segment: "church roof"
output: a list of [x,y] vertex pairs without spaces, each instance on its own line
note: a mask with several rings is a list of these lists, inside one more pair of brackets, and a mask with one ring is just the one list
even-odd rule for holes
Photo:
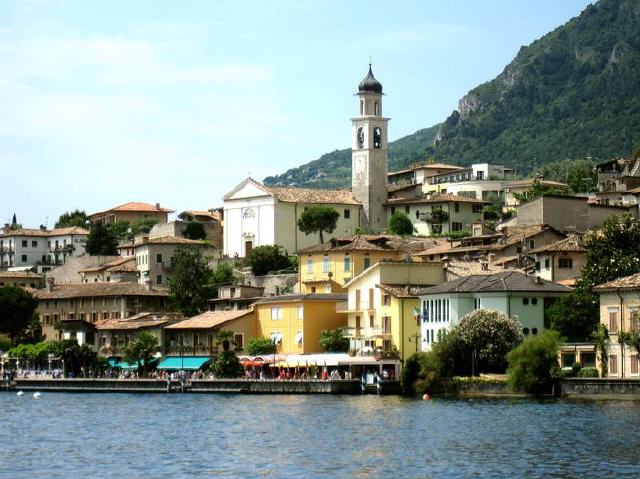
[[371,65],[369,63],[369,71],[365,77],[360,83],[358,87],[359,92],[362,93],[367,92],[382,93],[382,86],[380,82],[375,78],[372,72]]
[[330,204],[337,204],[360,205],[361,203],[355,199],[353,193],[349,190],[334,190],[306,188],[288,187],[276,187],[264,186],[278,201],[293,203],[307,203]]

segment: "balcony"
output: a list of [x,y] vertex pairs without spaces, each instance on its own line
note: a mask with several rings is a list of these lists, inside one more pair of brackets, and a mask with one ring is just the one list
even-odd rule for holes
[[14,252],[14,247],[12,246],[3,246],[1,247],[0,248],[0,254],[13,254]]

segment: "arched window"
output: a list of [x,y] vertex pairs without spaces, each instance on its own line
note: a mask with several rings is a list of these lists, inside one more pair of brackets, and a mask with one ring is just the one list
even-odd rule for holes
[[252,208],[248,208],[244,211],[243,216],[243,218],[247,219],[248,218],[254,218],[255,216],[255,212]]
[[374,148],[380,148],[381,146],[381,129],[378,127],[377,126],[374,130]]

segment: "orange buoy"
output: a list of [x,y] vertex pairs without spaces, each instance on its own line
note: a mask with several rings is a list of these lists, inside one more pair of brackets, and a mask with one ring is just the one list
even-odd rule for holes
[[424,395],[423,393],[422,399],[426,401],[430,400],[431,398],[429,394],[425,393]]

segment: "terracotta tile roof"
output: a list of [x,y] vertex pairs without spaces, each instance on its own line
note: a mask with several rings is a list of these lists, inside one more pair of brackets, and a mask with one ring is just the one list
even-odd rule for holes
[[579,236],[573,235],[569,237],[554,243],[549,244],[536,249],[529,252],[530,254],[548,252],[586,252],[586,249],[582,240]]
[[[109,269],[110,271],[116,271],[118,267],[132,263],[133,263],[135,267],[135,258],[131,256],[125,256],[103,263],[88,267],[79,271],[79,273],[86,273],[97,272]],[[110,269],[111,268],[117,268],[115,269]]]
[[640,273],[636,273],[636,274],[620,278],[597,286],[592,289],[600,291],[610,290],[623,289],[635,290],[640,289]]
[[178,215],[178,218],[183,219],[188,216],[199,217],[203,217],[214,220],[220,221],[220,213],[216,211],[200,210],[185,210]]
[[269,297],[258,301],[254,304],[267,304],[285,302],[316,301],[330,301],[341,302],[347,300],[347,294],[341,294],[329,293],[325,294],[317,293],[309,293],[307,294],[294,294],[275,296]]
[[449,260],[447,263],[447,274],[460,278],[475,275],[489,275],[504,271],[502,267],[495,263],[487,263],[486,270],[483,267],[482,263],[478,261],[453,261]]
[[165,290],[155,289],[148,289],[143,285],[135,283],[109,283],[93,283],[71,284],[56,284],[51,292],[44,290],[39,290],[36,295],[37,299],[57,299],[83,297],[122,296],[144,296],[167,297],[169,293]]
[[438,242],[434,239],[428,238],[421,238],[405,237],[393,235],[356,235],[352,236],[331,238],[328,242],[312,246],[298,251],[298,254],[305,254],[325,252],[358,251],[405,252],[403,251],[414,252],[423,250],[427,247],[432,246]]
[[81,227],[73,226],[75,227],[70,227],[54,229],[49,231],[49,236],[75,235],[87,235],[90,233],[89,230]]
[[37,237],[47,237],[67,235],[88,235],[89,231],[86,229],[78,227],[70,227],[66,228],[62,228],[49,230],[22,228],[14,230],[8,230],[1,234],[0,237],[22,236]]
[[[529,179],[506,181],[504,187],[509,188],[528,187],[532,186],[536,179],[531,178]],[[567,184],[559,182],[548,180],[538,180],[541,185],[560,188],[570,188]]]
[[27,278],[40,279],[44,279],[44,276],[30,271],[0,271],[0,279],[5,278]]
[[421,257],[439,254],[462,254],[467,253],[469,254],[486,251],[500,251],[517,244],[524,240],[529,239],[548,231],[553,231],[564,237],[564,235],[548,225],[533,225],[535,226],[512,227],[503,229],[503,235],[499,237],[496,236],[496,242],[491,244],[460,247],[462,246],[442,245],[428,249],[415,254],[415,256]]
[[395,297],[400,298],[417,298],[420,291],[424,289],[434,285],[416,284],[406,284],[402,285],[394,284],[379,284],[378,287],[382,290],[390,294]]
[[557,281],[557,283],[562,285],[565,286],[573,288],[576,285],[579,278],[575,277],[571,278],[568,278],[564,280]]
[[454,202],[471,203],[487,203],[479,199],[458,195],[450,194],[440,194],[411,198],[388,199],[386,203],[390,205],[401,204],[421,204],[444,203]]
[[[194,240],[186,238],[181,237],[177,237],[169,235],[164,235],[166,236],[149,237],[148,242],[150,244],[167,244],[190,245],[205,245],[206,242],[202,240]],[[138,246],[145,243],[139,243],[135,245]]]
[[174,211],[167,208],[160,207],[159,209],[156,205],[140,202],[129,202],[124,204],[105,210],[94,213],[88,216],[88,218],[91,218],[112,212],[122,212],[126,211],[139,212],[157,212],[170,213]]
[[154,327],[159,327],[169,323],[173,322],[177,319],[181,319],[182,315],[179,313],[154,313],[144,312],[122,319],[109,319],[96,321],[94,325],[98,330],[133,330]]
[[275,198],[282,202],[297,203],[337,204],[361,205],[361,203],[357,201],[350,190],[334,190],[287,187],[276,187],[264,186]]
[[210,329],[220,326],[237,319],[254,314],[253,310],[239,310],[237,311],[209,311],[196,316],[173,324],[166,327],[165,329]]
[[143,246],[147,244],[163,244],[186,245],[203,246],[209,244],[203,240],[193,240],[186,238],[169,235],[153,236],[151,237],[144,235],[136,237],[132,240],[128,240],[120,243],[117,246],[118,249],[133,248]]
[[538,278],[536,282],[536,278],[517,271],[509,271],[487,275],[472,275],[460,278],[456,280],[440,284],[431,288],[427,288],[420,292],[421,295],[432,294],[441,294],[467,292],[529,292],[552,293],[567,293],[570,291],[567,287]]
[[437,169],[455,171],[466,169],[463,167],[457,166],[440,163],[430,163],[432,164],[424,163],[418,163],[412,165],[408,168],[387,173],[389,175],[393,175],[415,171],[421,169]]

